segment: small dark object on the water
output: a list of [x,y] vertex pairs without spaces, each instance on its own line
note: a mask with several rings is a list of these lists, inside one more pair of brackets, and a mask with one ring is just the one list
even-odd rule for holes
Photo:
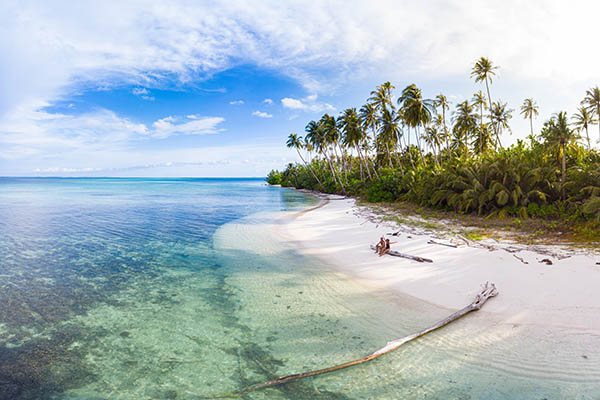
[[596,265],[600,265],[600,262],[596,262]]
[[547,265],[553,265],[552,261],[549,259],[546,258],[539,261],[541,263],[545,263]]
[[119,335],[124,338],[126,338],[130,337],[130,333],[128,331],[124,331],[119,334]]
[[412,236],[408,235],[410,236],[407,236],[408,239],[412,239]]
[[303,291],[299,291],[298,294],[303,294]]
[[587,359],[588,359],[588,356],[586,355],[582,355],[582,358]]
[[288,310],[292,308],[291,307],[289,304],[287,307]]

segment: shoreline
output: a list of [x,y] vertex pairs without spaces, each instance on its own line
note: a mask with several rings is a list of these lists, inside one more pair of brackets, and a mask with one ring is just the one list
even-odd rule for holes
[[[427,243],[432,240],[448,242],[429,232],[417,232],[392,222],[379,222],[364,215],[353,199],[332,197],[333,201],[323,200],[318,206],[289,214],[275,228],[279,236],[296,247],[300,253],[314,257],[370,287],[410,296],[446,309],[459,309],[469,302],[485,281],[495,282],[500,294],[479,312],[491,315],[496,323],[518,325],[533,325],[545,328],[565,329],[600,335],[600,321],[597,317],[600,307],[600,299],[595,288],[600,287],[600,267],[591,254],[549,255],[523,248],[518,250],[518,256],[502,247],[492,251],[484,245],[473,247],[462,244],[456,248]],[[379,257],[368,247],[381,236],[391,232],[398,232],[398,236],[386,236],[392,239],[392,249],[409,254],[432,259],[434,263],[423,263],[390,256]],[[552,265],[540,263],[543,258],[551,259]],[[550,246],[541,246],[533,250],[544,250]],[[514,242],[506,245],[514,249]]]

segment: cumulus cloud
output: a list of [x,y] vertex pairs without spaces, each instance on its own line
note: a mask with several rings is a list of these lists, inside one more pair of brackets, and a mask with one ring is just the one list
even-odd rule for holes
[[229,104],[232,105],[243,105],[245,102],[242,100],[236,100],[234,101],[230,101]]
[[256,116],[262,118],[272,118],[273,116],[274,115],[265,112],[259,111],[257,110],[252,113],[253,116]]
[[263,101],[263,103],[271,105],[269,104],[273,104],[273,100],[269,98],[265,98]]
[[317,102],[317,95],[313,94],[304,98],[305,99],[286,98],[280,99],[283,107],[293,110],[298,110],[316,112],[335,111],[335,107],[330,104]]

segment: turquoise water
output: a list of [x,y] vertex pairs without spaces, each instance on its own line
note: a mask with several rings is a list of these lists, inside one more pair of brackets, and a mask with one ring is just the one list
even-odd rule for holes
[[[300,256],[292,246],[280,242],[273,228],[283,221],[275,219],[280,213],[316,204],[311,197],[289,190],[265,186],[259,179],[32,179],[0,178],[0,393],[0,399],[198,399],[204,395],[227,392],[281,375],[322,367],[364,356],[393,339],[417,331],[452,312],[415,299],[370,289],[312,259]],[[349,370],[247,395],[247,399],[600,399],[600,353],[596,334],[565,331],[540,332],[528,326],[503,326],[482,312],[376,361]]]

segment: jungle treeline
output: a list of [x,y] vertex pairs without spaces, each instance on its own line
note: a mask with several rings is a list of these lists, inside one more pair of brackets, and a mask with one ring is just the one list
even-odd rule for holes
[[286,146],[296,149],[302,162],[288,165],[283,171],[272,170],[266,180],[272,184],[356,196],[371,202],[409,202],[429,207],[488,216],[506,216],[580,220],[600,221],[600,155],[593,145],[589,130],[598,124],[598,141],[600,141],[600,89],[595,86],[582,95],[582,101],[576,113],[570,116],[564,111],[558,111],[537,129],[533,126],[539,111],[534,99],[525,99],[519,109],[519,116],[528,120],[530,129],[527,137],[508,147],[502,145],[503,138],[511,133],[510,122],[515,113],[504,101],[493,99],[490,88],[497,69],[490,60],[482,57],[473,66],[470,76],[486,90],[475,93],[471,99],[453,105],[442,93],[431,99],[423,98],[421,90],[414,84],[408,85],[396,97],[394,85],[387,81],[371,92],[366,104],[359,108],[348,108],[336,116],[325,114],[317,121],[307,122],[304,135],[290,134]]

